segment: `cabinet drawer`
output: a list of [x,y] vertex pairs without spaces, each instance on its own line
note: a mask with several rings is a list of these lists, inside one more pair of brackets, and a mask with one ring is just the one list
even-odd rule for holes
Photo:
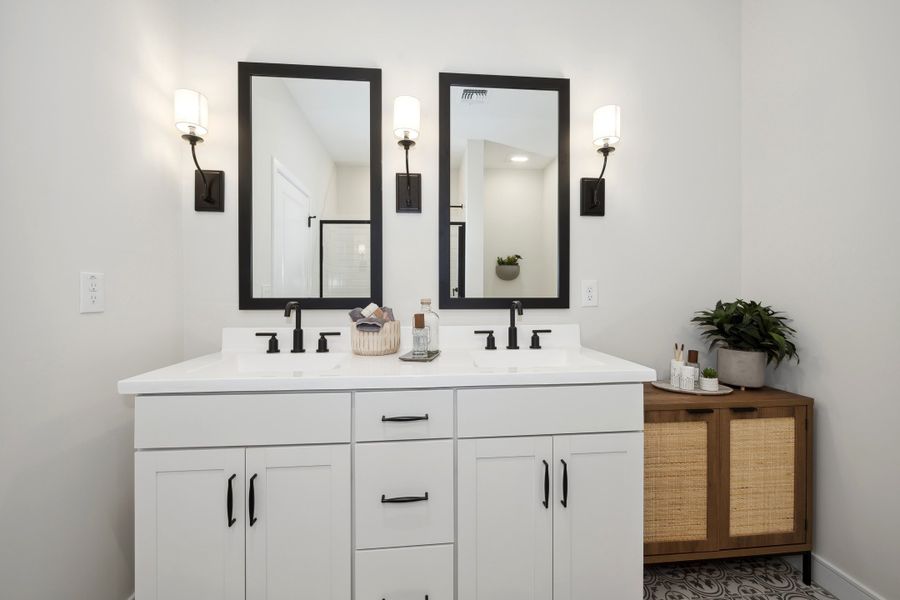
[[465,389],[457,391],[458,437],[490,437],[553,434],[639,431],[643,429],[643,388],[640,383],[581,386],[559,386],[483,389]]
[[338,393],[211,394],[174,396],[137,396],[135,400],[135,448],[213,447],[339,443],[350,441],[350,393]]
[[419,439],[450,438],[453,434],[453,390],[411,390],[409,391],[365,392],[356,394],[355,416],[356,440],[361,441],[381,441]]
[[422,600],[426,597],[430,600],[453,600],[453,545],[440,545],[434,546],[357,551],[356,556],[356,597],[365,600]]
[[355,486],[356,539],[358,549],[445,543],[453,542],[453,469],[452,440],[391,442],[356,445]]

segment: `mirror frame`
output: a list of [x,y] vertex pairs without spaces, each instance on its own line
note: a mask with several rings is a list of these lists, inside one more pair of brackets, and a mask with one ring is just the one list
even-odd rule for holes
[[[475,74],[447,73],[441,72],[439,76],[439,168],[440,190],[439,223],[439,301],[441,309],[507,309],[513,300],[521,300],[526,308],[570,308],[569,273],[570,179],[569,155],[570,87],[569,79]],[[556,91],[558,96],[558,285],[556,297],[456,298],[451,296],[450,281],[450,115],[450,91],[452,86]]]
[[[381,69],[300,65],[275,63],[238,62],[238,114],[239,178],[238,186],[239,202],[238,223],[239,245],[239,310],[284,309],[285,304],[292,300],[300,300],[303,309],[348,309],[373,303],[382,304],[383,259],[382,208],[382,138]],[[263,77],[296,78],[359,81],[369,82],[370,133],[370,245],[371,249],[370,288],[371,296],[363,298],[350,297],[330,298],[258,298],[253,296],[252,220],[252,81],[253,76]]]

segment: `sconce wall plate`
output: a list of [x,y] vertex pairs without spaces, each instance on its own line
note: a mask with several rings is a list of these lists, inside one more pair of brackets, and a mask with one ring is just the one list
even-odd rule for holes
[[421,174],[417,173],[396,173],[396,212],[401,213],[422,213],[421,190]]
[[[195,211],[200,212],[224,212],[224,171],[212,170],[202,170],[208,182],[208,186],[204,181],[199,170],[195,170]],[[208,198],[204,199],[207,191],[208,187]]]
[[580,183],[580,216],[605,216],[605,179],[599,179],[599,189],[598,186],[598,178],[581,178]]

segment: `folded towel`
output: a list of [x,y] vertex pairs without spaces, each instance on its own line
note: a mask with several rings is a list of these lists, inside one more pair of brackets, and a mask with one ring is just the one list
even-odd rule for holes
[[356,322],[356,327],[359,331],[370,332],[376,332],[381,330],[385,322],[384,319],[380,319],[374,316],[363,318]]
[[[349,316],[359,331],[370,332],[375,332],[380,331],[384,324],[395,320],[393,312],[391,308],[385,307],[380,308],[371,303],[366,309],[356,308],[350,311]],[[376,306],[374,310],[369,311],[372,306]],[[366,311],[370,312],[367,316]]]

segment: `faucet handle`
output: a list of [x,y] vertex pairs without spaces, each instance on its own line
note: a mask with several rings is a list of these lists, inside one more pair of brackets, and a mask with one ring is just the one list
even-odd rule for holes
[[263,332],[259,332],[255,334],[258,337],[269,337],[267,353],[279,353],[280,351],[277,337],[277,333]]
[[317,353],[325,353],[329,352],[326,336],[340,336],[342,332],[320,332],[318,342]]
[[530,349],[541,349],[539,333],[540,334],[552,333],[552,330],[548,329],[532,329],[532,335]]
[[496,350],[495,338],[493,330],[477,330],[473,333],[480,335],[487,335],[485,350]]

